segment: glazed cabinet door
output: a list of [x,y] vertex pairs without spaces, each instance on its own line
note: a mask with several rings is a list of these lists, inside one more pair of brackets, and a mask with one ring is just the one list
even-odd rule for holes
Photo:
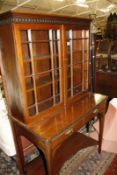
[[89,86],[89,30],[69,29],[70,30],[66,30],[66,58],[67,76],[67,97],[73,97],[83,92],[88,90]]
[[40,25],[35,27],[33,27],[29,26],[25,28],[25,26],[23,27],[19,27],[18,31],[19,35],[21,50],[21,54],[23,67],[24,83],[24,90],[26,95],[26,99],[27,111],[28,115],[31,116],[37,115],[42,112],[61,103],[62,101],[62,89],[61,85],[62,81],[62,72],[61,51],[60,41],[61,39],[61,31],[60,27],[56,27],[50,26],[52,27],[47,27]]

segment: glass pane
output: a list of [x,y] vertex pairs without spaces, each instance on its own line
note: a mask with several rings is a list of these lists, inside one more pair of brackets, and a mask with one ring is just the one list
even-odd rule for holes
[[32,73],[32,69],[31,62],[24,62],[24,72],[25,76],[31,75]]
[[60,69],[56,69],[55,68],[54,73],[55,80],[59,80],[60,79],[59,74]]
[[28,106],[34,105],[35,103],[34,91],[30,91],[28,92],[27,93],[27,100]]
[[29,115],[31,116],[36,114],[36,107],[34,106],[27,109],[29,110]]
[[59,66],[59,57],[58,56],[54,56],[54,68],[59,68],[60,64]]
[[67,71],[67,77],[70,78],[71,78],[71,66],[68,66]]
[[59,61],[60,55],[59,46],[60,48],[60,31],[58,30],[51,30],[53,29],[47,30],[35,30],[30,29],[26,30],[21,30],[22,51],[23,59],[25,59],[24,62],[24,70],[26,86],[27,94],[27,101],[28,105],[29,115],[34,115],[41,111],[42,111],[60,102],[60,70],[61,72],[60,66],[61,62]]
[[86,51],[88,50],[84,51],[84,61],[88,61],[89,59],[89,52]]
[[52,30],[52,39],[55,40],[60,39],[60,37],[58,35],[57,30]]
[[67,43],[66,44],[67,48],[66,52],[67,60],[67,93],[68,97],[76,95],[82,92],[82,87],[86,89],[88,86],[88,75],[89,51],[89,31],[87,30],[70,30],[66,32]]
[[57,94],[55,98],[55,101],[57,105],[60,101],[60,94]]
[[60,87],[60,82],[58,81],[56,81],[55,84],[55,93],[56,95],[60,93],[60,88],[59,85]]
[[74,86],[78,85],[82,83],[82,65],[80,64],[78,64],[74,66],[73,73],[73,86]]
[[89,39],[87,38],[88,39],[84,39],[84,50],[88,50],[89,44]]
[[21,41],[23,42],[27,42],[28,40],[27,30],[21,30]]
[[51,59],[50,59],[46,58],[48,59],[40,59],[42,60],[38,59],[36,61],[36,58],[34,62],[35,70],[35,74],[42,72],[47,71],[51,69]]
[[67,96],[70,97],[71,95],[71,89],[68,89],[67,92]]
[[83,89],[86,90],[88,89],[88,71],[89,67],[88,62],[84,62],[84,69],[83,73],[84,77],[83,80],[84,78],[84,85]]
[[53,98],[49,99],[46,101],[38,104],[38,108],[39,112],[43,111],[53,106],[53,99],[51,99]]
[[68,67],[67,72],[67,92],[68,94],[67,93],[68,97],[71,96],[71,67]]
[[78,39],[72,41],[73,43],[72,48],[73,46],[73,51],[81,51],[82,49],[82,40],[76,40]]
[[77,38],[82,38],[82,31],[80,30],[75,30],[74,29],[72,38],[75,39],[73,38],[79,39]]
[[84,46],[83,45],[84,50],[84,61],[89,60],[89,31],[85,31],[84,29],[83,33],[84,37],[84,42],[83,40]]
[[88,62],[84,62],[83,68],[84,66],[84,71],[88,71]]
[[52,47],[53,52],[53,56],[54,60],[53,58],[54,65],[54,68],[58,68],[60,66],[59,63],[59,47],[60,43],[59,45],[60,40],[60,36],[59,31],[55,30],[53,30],[52,33],[52,41],[53,39],[52,45],[53,49]]
[[26,89],[29,90],[27,89],[32,89],[33,87],[33,79],[34,78],[30,77],[25,79],[26,85]]
[[67,54],[67,66],[70,66],[71,62],[71,58],[70,54]]
[[79,94],[82,90],[82,86],[80,84],[79,86],[75,86],[73,89],[73,95],[75,95]]
[[68,77],[67,80],[67,89],[71,89],[71,77]]
[[49,40],[49,34],[48,30],[32,30],[32,42],[37,41],[45,41]]
[[67,53],[70,53],[70,41],[67,41],[67,45],[66,46],[67,48],[66,49]]
[[58,41],[53,41],[53,54],[56,55],[58,54]]
[[73,55],[73,64],[77,64],[82,62],[82,52],[80,51],[76,51],[78,52],[74,52]]
[[37,89],[37,101],[40,102],[44,100],[46,100],[51,97],[52,97],[53,93],[52,89],[52,85],[51,84],[47,86],[39,87]]
[[88,90],[88,81],[84,81],[84,90]]
[[84,73],[84,80],[85,82],[88,81],[88,72],[86,70]]
[[[73,77],[71,75],[71,66],[69,66],[67,70],[67,93],[68,97],[71,96],[71,89],[73,91],[71,88],[71,84]],[[73,84],[72,85],[73,87]]]
[[66,31],[66,36],[67,42],[70,38],[70,30],[68,31]]
[[49,40],[48,42],[44,42],[40,43],[42,42],[38,43],[32,43],[33,55],[34,58],[38,58],[39,56],[39,58],[42,57],[42,58],[49,55],[50,57],[50,45]]
[[22,44],[22,55],[24,60],[32,59],[31,58],[30,51],[29,44]]
[[89,38],[89,30],[84,30],[85,34],[85,38]]
[[35,80],[36,82],[36,86],[38,87],[39,86],[46,85],[47,87],[48,84],[52,84],[52,72],[48,72],[50,73],[45,73],[40,76],[36,76]]

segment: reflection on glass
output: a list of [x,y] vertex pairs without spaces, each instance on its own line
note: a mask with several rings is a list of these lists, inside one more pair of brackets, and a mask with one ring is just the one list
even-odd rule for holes
[[88,89],[88,80],[89,54],[89,31],[87,30],[69,30],[66,32],[66,36],[67,40],[66,44],[67,50],[66,48],[67,64],[67,93],[68,97],[76,95],[82,92],[83,91]]
[[29,29],[27,30],[21,30],[21,37],[22,51],[22,55],[24,62],[24,72],[25,80],[27,95],[28,106],[29,114],[32,115],[37,114],[42,111],[49,108],[51,106],[53,106],[61,102],[60,88],[60,82],[61,84],[60,77],[61,66],[60,59],[60,31],[58,30],[35,30]]

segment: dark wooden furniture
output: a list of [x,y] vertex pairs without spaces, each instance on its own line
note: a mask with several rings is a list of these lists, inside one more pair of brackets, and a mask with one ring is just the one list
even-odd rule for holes
[[94,77],[95,81],[95,86],[94,90],[95,92],[104,94],[109,96],[110,97],[117,97],[117,82],[116,84],[117,74],[117,41],[115,40],[103,39],[98,42],[98,46],[96,51],[95,64],[95,79]]
[[[18,159],[18,163],[21,174],[26,174],[29,169],[30,171],[33,164],[36,169],[37,158],[31,166],[25,165],[21,140],[22,135],[29,140],[39,149],[42,156],[47,167],[46,170],[49,175],[53,175],[57,174],[64,162],[73,154],[78,150],[89,145],[95,144],[99,144],[99,151],[101,151],[101,146],[103,129],[103,125],[106,97],[98,94],[94,94],[90,92],[91,83],[90,78],[90,36],[89,32],[90,24],[90,20],[64,17],[28,14],[10,13],[11,12],[0,15],[0,34],[2,54],[2,64],[4,68],[4,74],[6,81],[6,88],[10,112],[9,113],[14,133],[14,137],[16,144]],[[97,115],[100,120],[100,128],[99,141],[93,140],[76,131],[79,129]]]

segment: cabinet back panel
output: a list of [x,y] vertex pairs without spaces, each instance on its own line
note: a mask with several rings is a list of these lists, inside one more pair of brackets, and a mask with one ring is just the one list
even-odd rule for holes
[[51,69],[51,60],[49,59],[38,60],[40,59],[37,60],[34,62],[35,66],[35,74],[45,71],[47,71]]
[[47,99],[53,96],[52,91],[52,85],[48,85],[48,86],[41,88],[37,88],[37,101],[39,102]]
[[48,41],[49,39],[49,34],[48,30],[32,30],[32,39],[33,43],[35,41]]
[[25,76],[27,76],[32,74],[32,67],[31,62],[24,62],[24,72]]
[[35,103],[34,91],[29,91],[31,92],[27,92],[27,96],[28,106],[34,105]]
[[30,60],[31,58],[29,47],[29,45],[27,44],[22,44],[22,48],[23,58],[25,60]]

